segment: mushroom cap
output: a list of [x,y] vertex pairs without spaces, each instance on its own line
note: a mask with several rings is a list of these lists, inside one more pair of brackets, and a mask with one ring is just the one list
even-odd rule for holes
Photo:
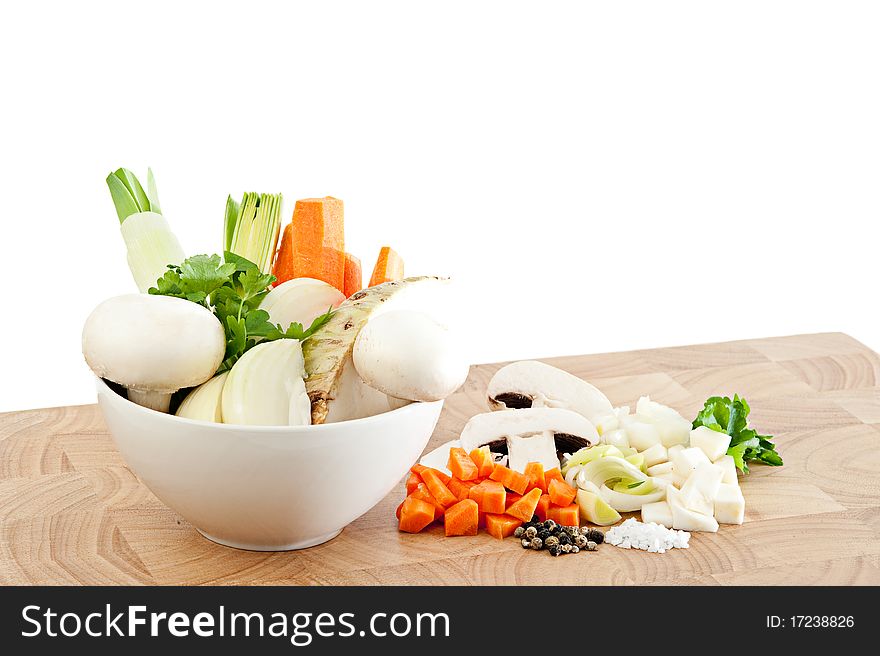
[[488,386],[489,407],[493,409],[516,408],[531,408],[532,399],[540,395],[554,403],[560,403],[594,422],[601,416],[609,414],[614,410],[608,398],[594,386],[578,377],[565,371],[539,361],[526,360],[512,363],[500,369],[492,378]]
[[501,440],[506,440],[508,436],[523,436],[550,430],[557,435],[572,436],[588,443],[583,446],[599,443],[599,436],[593,424],[582,415],[574,411],[560,408],[527,408],[515,410],[503,410],[475,415],[467,423],[462,431],[460,438],[462,448],[469,452],[475,448]]
[[453,393],[467,378],[469,367],[449,330],[424,313],[410,310],[393,310],[372,318],[361,330],[354,343],[353,362],[357,372],[367,385],[396,398],[417,401],[433,401],[443,399]]
[[96,307],[86,320],[82,335],[82,348],[86,361],[95,374],[130,389],[146,392],[172,393],[182,388],[199,385],[212,377],[221,363],[225,352],[225,333],[220,323],[210,310],[196,303],[175,297],[141,294],[128,294],[107,299]]

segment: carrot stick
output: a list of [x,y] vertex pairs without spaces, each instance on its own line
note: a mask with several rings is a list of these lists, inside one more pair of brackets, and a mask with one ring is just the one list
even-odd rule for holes
[[377,261],[370,280],[369,286],[372,287],[386,282],[403,279],[404,275],[404,263],[399,254],[389,247],[383,246],[380,251]]
[[359,259],[351,254],[346,252],[344,255],[344,288],[343,293],[347,298],[363,288],[363,284],[361,263]]
[[292,223],[292,259],[293,277],[307,277],[322,280],[332,285],[344,293],[344,273],[345,269],[343,201],[331,197],[296,200]]
[[272,273],[276,278],[275,286],[294,278],[293,265],[293,224],[291,223],[285,227],[277,253]]

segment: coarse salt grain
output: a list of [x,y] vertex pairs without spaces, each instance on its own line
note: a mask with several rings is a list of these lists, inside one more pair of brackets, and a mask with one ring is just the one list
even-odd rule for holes
[[643,523],[631,517],[618,526],[610,529],[605,533],[605,542],[621,548],[645,550],[651,553],[664,553],[671,548],[688,548],[689,544],[690,533],[679,530],[672,530],[655,523]]

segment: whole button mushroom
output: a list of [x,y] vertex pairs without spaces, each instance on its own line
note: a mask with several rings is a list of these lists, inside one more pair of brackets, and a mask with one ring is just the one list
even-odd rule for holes
[[225,349],[225,333],[220,323],[210,310],[196,303],[175,297],[140,294],[130,294],[111,298],[98,305],[86,320],[82,336],[82,350],[88,364],[96,375],[125,387],[130,401],[161,412],[168,412],[172,394],[180,389],[199,385],[212,377],[223,360]]
[[353,363],[357,372],[366,384],[392,397],[414,401],[434,401],[446,398],[462,385],[468,374],[469,368],[449,330],[424,313],[410,310],[393,310],[373,318],[362,328],[355,341],[353,351]]

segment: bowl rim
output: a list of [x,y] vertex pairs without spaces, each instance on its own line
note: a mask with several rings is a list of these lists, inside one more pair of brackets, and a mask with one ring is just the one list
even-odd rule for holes
[[115,399],[111,402],[131,407],[135,412],[139,412],[148,416],[157,418],[161,421],[177,422],[186,425],[192,425],[224,431],[240,431],[244,430],[268,434],[288,435],[292,433],[313,434],[321,431],[334,430],[334,428],[352,426],[364,426],[396,416],[421,411],[420,405],[434,407],[443,406],[444,400],[425,402],[414,401],[394,410],[362,418],[337,422],[313,425],[291,426],[256,425],[219,423],[187,418],[159,411],[139,405],[122,396],[109,387],[102,378],[95,376],[96,384],[99,394],[103,392]]

